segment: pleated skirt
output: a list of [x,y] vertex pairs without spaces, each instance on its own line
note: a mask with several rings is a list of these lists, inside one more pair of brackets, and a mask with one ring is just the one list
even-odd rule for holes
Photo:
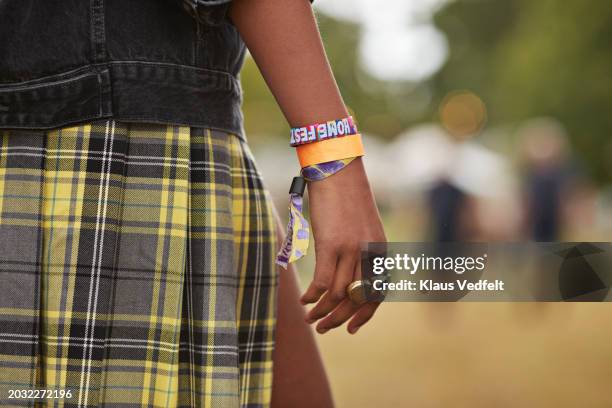
[[0,129],[0,406],[133,407],[265,407],[270,402],[278,275],[273,260],[277,248],[271,202],[245,139],[218,130],[159,124],[138,124],[105,120],[49,131]]

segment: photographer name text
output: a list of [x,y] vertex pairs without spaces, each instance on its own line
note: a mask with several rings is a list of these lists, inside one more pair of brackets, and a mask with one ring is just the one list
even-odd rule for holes
[[407,280],[402,280],[395,282],[386,282],[380,278],[373,281],[373,289],[377,291],[408,291],[439,292],[459,290],[462,291],[504,291],[504,281],[498,279],[493,281],[483,279],[475,281],[469,281],[465,279],[458,279],[453,282],[439,282],[429,279],[421,279],[417,281]]

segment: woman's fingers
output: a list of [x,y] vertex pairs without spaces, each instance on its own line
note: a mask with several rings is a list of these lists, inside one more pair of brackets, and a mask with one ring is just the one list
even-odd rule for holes
[[321,335],[329,330],[340,326],[350,319],[361,306],[354,304],[350,299],[346,298],[342,302],[338,307],[318,323],[316,329]]
[[346,287],[351,281],[354,273],[355,263],[354,257],[350,256],[342,256],[338,262],[333,281],[325,294],[320,300],[308,313],[306,317],[306,321],[311,323],[324,317],[337,307],[347,296],[346,293]]
[[362,326],[369,321],[380,304],[380,302],[371,302],[361,305],[356,305],[347,297],[339,306],[318,323],[316,329],[321,335],[331,329],[339,327],[352,317],[352,318],[347,327],[348,332],[353,334]]
[[337,269],[332,286],[330,290],[330,296],[338,302],[338,303],[347,297],[347,288],[353,280],[360,279],[361,274],[360,255],[359,253],[355,254],[349,252],[341,256],[338,269]]
[[328,250],[321,250],[316,253],[316,261],[314,277],[308,288],[301,298],[300,301],[303,305],[317,302],[321,297],[331,286],[333,281],[334,273],[336,269],[337,257],[336,253]]
[[355,334],[359,328],[369,321],[373,315],[380,304],[380,302],[371,302],[365,304],[361,306],[349,323],[347,327],[347,331],[351,334]]

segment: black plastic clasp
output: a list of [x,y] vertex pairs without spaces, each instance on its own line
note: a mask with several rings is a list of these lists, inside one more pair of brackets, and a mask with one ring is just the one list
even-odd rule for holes
[[293,178],[289,192],[289,194],[297,194],[301,196],[304,194],[306,186],[306,180],[301,176],[297,176]]

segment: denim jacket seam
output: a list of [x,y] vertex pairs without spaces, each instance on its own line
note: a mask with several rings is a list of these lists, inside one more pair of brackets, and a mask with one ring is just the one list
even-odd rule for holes
[[68,71],[61,72],[51,75],[36,78],[26,81],[6,83],[0,83],[0,93],[11,92],[19,92],[23,87],[24,90],[39,89],[58,86],[67,86],[70,82],[78,80],[91,75],[99,75],[106,68],[113,66],[144,65],[166,67],[195,72],[208,75],[220,75],[230,81],[231,85],[222,87],[218,86],[213,87],[209,85],[206,85],[212,89],[225,89],[229,90],[234,89],[237,93],[241,93],[239,77],[234,75],[230,72],[194,66],[171,63],[150,61],[114,60],[108,62],[84,65]]

